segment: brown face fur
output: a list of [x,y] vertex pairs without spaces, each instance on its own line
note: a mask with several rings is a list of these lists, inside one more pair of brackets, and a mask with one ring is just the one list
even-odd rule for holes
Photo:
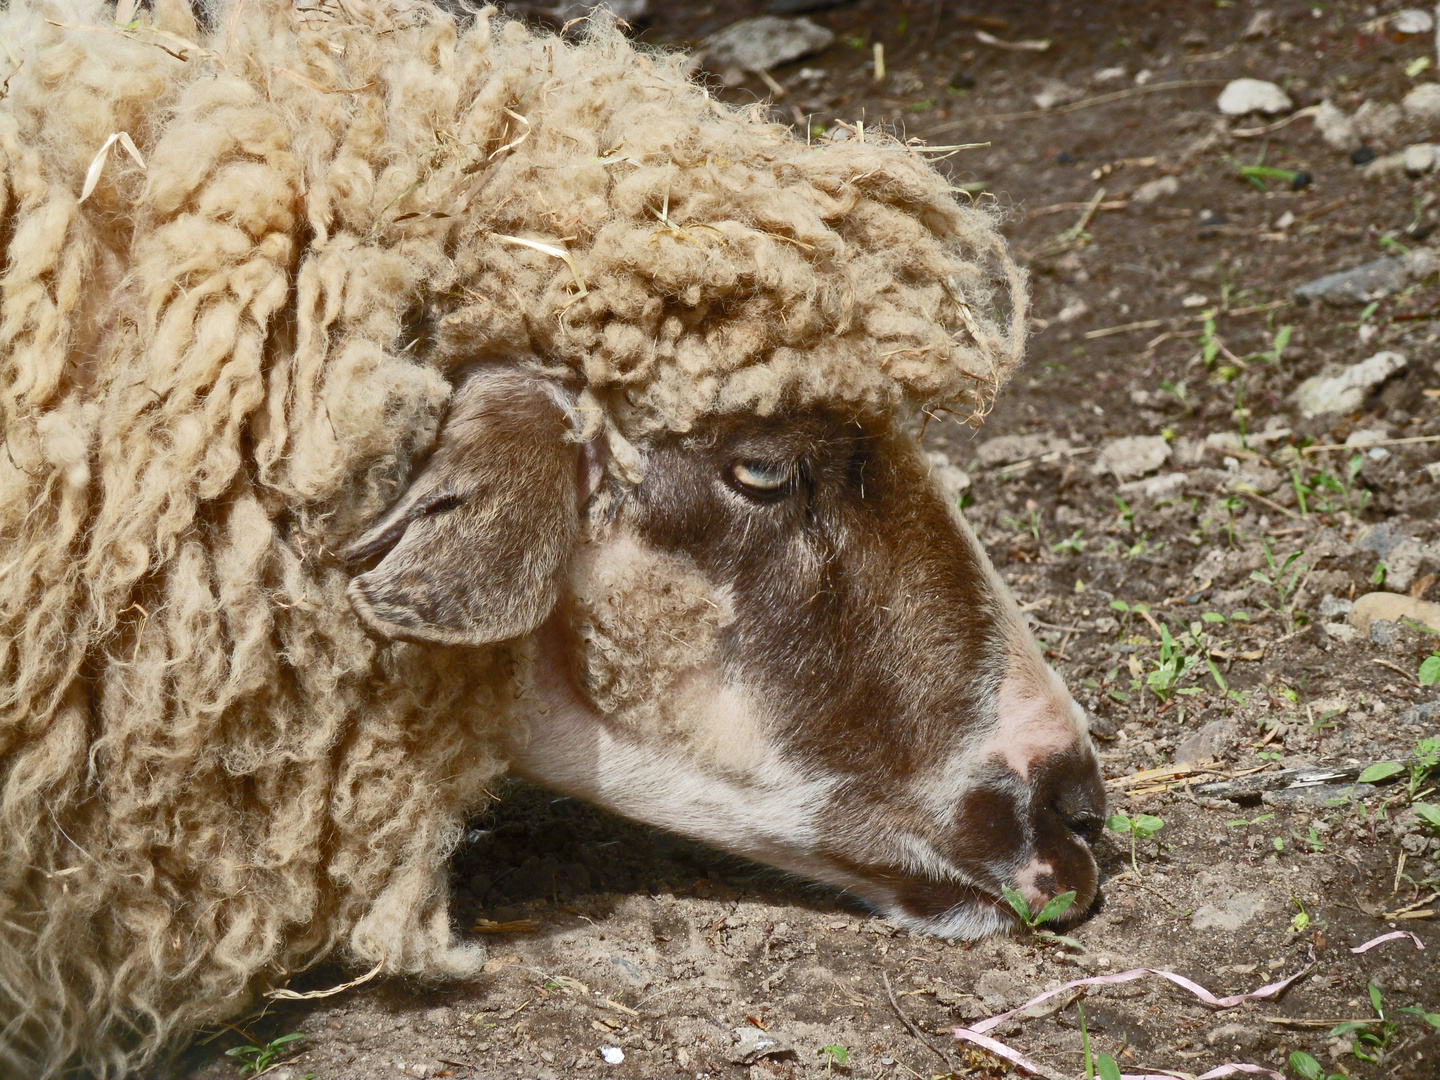
[[[1088,846],[1103,819],[1104,793],[1083,715],[1041,657],[1016,606],[958,513],[946,505],[912,443],[885,419],[859,419],[816,408],[771,418],[725,417],[642,448],[644,481],[592,500],[586,477],[597,451],[564,443],[565,469],[556,471],[553,452],[514,453],[517,416],[552,440],[565,405],[541,380],[491,375],[464,384],[445,426],[438,451],[393,512],[355,546],[359,554],[390,553],[351,590],[371,624],[421,640],[454,640],[453,627],[425,628],[430,615],[407,613],[407,580],[430,582],[416,594],[427,600],[439,581],[475,606],[528,613],[473,643],[532,632],[533,691],[514,725],[513,769],[540,782],[794,871],[851,889],[903,924],[950,936],[973,936],[1007,925],[1000,887],[1018,888],[1034,906],[1073,888],[1077,916],[1096,896],[1097,871]],[[485,573],[497,498],[507,528],[525,528],[554,571],[544,582]],[[475,493],[445,506],[444,521],[413,512],[437,491]],[[377,595],[386,598],[385,627],[365,605]]]

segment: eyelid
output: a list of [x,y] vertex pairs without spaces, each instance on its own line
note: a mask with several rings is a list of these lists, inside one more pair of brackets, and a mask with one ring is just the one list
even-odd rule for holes
[[748,460],[742,459],[734,462],[731,467],[732,474],[737,484],[747,491],[759,494],[775,494],[780,492],[790,484],[795,474],[795,467],[792,463],[780,464],[758,460]]

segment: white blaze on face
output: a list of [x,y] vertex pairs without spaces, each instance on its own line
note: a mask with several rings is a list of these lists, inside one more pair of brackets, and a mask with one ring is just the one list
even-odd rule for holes
[[1031,858],[1015,875],[1015,888],[1022,894],[1033,911],[1038,911],[1052,896],[1052,890],[1039,888],[1040,879],[1046,879],[1047,886],[1053,881],[1054,867],[1051,862],[1037,858]]

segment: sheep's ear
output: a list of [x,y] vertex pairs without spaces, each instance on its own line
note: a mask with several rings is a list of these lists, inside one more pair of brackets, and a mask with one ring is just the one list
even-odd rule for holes
[[514,371],[492,370],[474,374],[455,391],[434,451],[397,504],[343,555],[357,563],[383,556],[377,565],[353,579],[348,592],[358,612],[374,628],[393,638],[451,645],[479,645],[521,636],[537,628],[554,607],[578,531],[578,449],[567,437],[566,413],[548,386],[539,379]]

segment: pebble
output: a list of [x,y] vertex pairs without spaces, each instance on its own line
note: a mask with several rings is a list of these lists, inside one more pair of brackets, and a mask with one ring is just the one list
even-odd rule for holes
[[1402,618],[1412,620],[1440,632],[1440,604],[1395,593],[1383,592],[1371,592],[1357,599],[1349,616],[1350,623],[1362,633],[1371,633],[1373,622],[1387,622],[1393,625]]
[[1440,722],[1440,700],[1432,702],[1417,704],[1406,709],[1399,717],[1399,723],[1407,725],[1420,725],[1435,722]]
[[1348,115],[1328,100],[1324,100],[1320,105],[1313,119],[1314,127],[1327,144],[1338,150],[1353,151],[1362,141],[1353,126]]
[[1402,163],[1404,171],[1413,179],[1430,172],[1436,167],[1437,157],[1440,153],[1440,146],[1429,143],[1412,144],[1404,150],[1402,156]]
[[1342,644],[1350,644],[1359,639],[1359,631],[1353,627],[1343,623],[1325,622],[1322,626],[1325,634],[1332,639]]
[[1183,490],[1190,474],[1182,472],[1172,472],[1121,484],[1118,489],[1119,494],[1128,499],[1139,498],[1152,503],[1160,499],[1171,497]]
[[1369,625],[1369,639],[1371,643],[1384,647],[1394,644],[1396,637],[1396,624],[1391,620],[1380,618],[1373,618]]
[[1274,12],[1268,9],[1261,9],[1252,16],[1242,36],[1247,40],[1261,38],[1269,35],[1273,30],[1275,19]]
[[1146,182],[1138,186],[1129,197],[1132,204],[1149,205],[1154,203],[1163,198],[1167,198],[1178,194],[1180,190],[1179,180],[1174,176],[1167,175]]
[[1402,289],[1408,282],[1410,275],[1403,259],[1387,256],[1351,269],[1328,274],[1294,289],[1295,298],[1302,303],[1315,299],[1323,300],[1333,305],[1362,304],[1387,296]]
[[1404,114],[1400,106],[1392,103],[1380,104],[1373,101],[1366,101],[1359,106],[1352,118],[1352,123],[1357,133],[1368,142],[1373,141],[1383,141],[1403,122]]
[[1350,153],[1350,159],[1353,165],[1359,166],[1363,166],[1376,159],[1377,155],[1375,150],[1368,146],[1361,146]]
[[1127,72],[1123,66],[1115,66],[1102,69],[1094,73],[1089,80],[1094,84],[1102,84],[1126,78]]
[[1045,110],[1075,101],[1082,96],[1082,92],[1076,88],[1056,79],[1045,79],[1041,91],[1031,97],[1038,109]]
[[975,457],[978,464],[987,467],[1006,464],[1037,457],[1050,452],[1069,449],[1070,445],[1067,440],[1038,435],[1008,435],[990,439],[977,445],[975,449]]
[[777,66],[828,47],[834,40],[833,32],[805,18],[788,18],[766,15],[739,20],[714,34],[705,43],[704,48],[707,64],[717,68],[734,67],[749,71],[767,71]]
[[1414,119],[1440,119],[1440,83],[1431,83],[1419,84],[1408,92],[1402,102],[1402,108],[1407,115]]
[[1190,922],[1194,930],[1208,930],[1212,929],[1235,931],[1264,911],[1267,906],[1267,900],[1262,894],[1254,892],[1242,892],[1216,904],[1205,904],[1194,910]]
[[1221,758],[1236,745],[1238,726],[1234,720],[1225,719],[1210,722],[1181,742],[1174,752],[1174,761],[1177,765],[1189,762],[1198,762]]
[[623,1063],[625,1059],[624,1051],[619,1046],[610,1046],[606,1047],[601,1047],[598,1052],[601,1057],[607,1064],[616,1065]]
[[1141,476],[1162,466],[1169,459],[1171,452],[1168,442],[1162,436],[1133,436],[1110,441],[1101,450],[1093,470],[1097,476],[1109,473],[1118,479],[1125,480]]
[[971,479],[965,471],[952,463],[944,453],[932,450],[927,455],[935,479],[947,501],[953,503],[957,501],[961,493],[971,485]]
[[1303,415],[1308,418],[1334,412],[1347,412],[1359,408],[1368,393],[1387,379],[1406,367],[1408,361],[1403,354],[1385,350],[1358,364],[1349,367],[1336,376],[1316,376],[1302,382],[1293,395]]
[[1217,100],[1217,106],[1224,115],[1242,116],[1255,112],[1273,114],[1291,111],[1294,107],[1292,101],[1279,86],[1272,82],[1248,78],[1241,78],[1228,83]]
[[1426,34],[1434,28],[1434,18],[1429,12],[1414,8],[1402,10],[1394,15],[1391,20],[1391,26],[1398,33],[1408,35]]

